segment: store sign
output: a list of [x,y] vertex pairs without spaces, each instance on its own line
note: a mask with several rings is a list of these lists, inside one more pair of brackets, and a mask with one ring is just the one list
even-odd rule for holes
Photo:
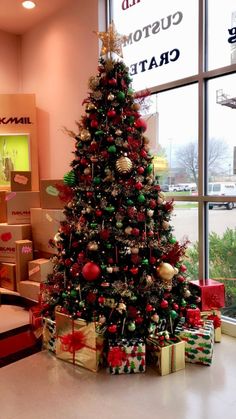
[[29,117],[0,117],[0,124],[8,125],[9,124],[22,124],[27,125],[32,124],[32,123]]
[[[160,0],[111,0],[112,19],[119,34],[126,36],[123,46],[123,51],[124,61],[129,68],[132,79],[132,87],[136,90],[140,90],[181,78],[196,74],[198,66],[198,0],[193,0],[189,2],[185,0],[167,0],[164,2]],[[191,43],[189,38],[191,32]]]

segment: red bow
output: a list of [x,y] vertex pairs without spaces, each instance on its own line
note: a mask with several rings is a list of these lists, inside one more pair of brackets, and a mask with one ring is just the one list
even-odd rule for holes
[[85,347],[87,347],[86,343],[86,339],[82,331],[75,331],[74,333],[70,333],[67,335],[61,336],[60,338],[62,345],[62,350],[67,352],[74,353],[76,352],[74,351],[78,351]]
[[126,361],[127,357],[127,355],[125,351],[120,347],[112,347],[109,352],[108,355],[108,362],[111,367],[118,367],[122,366],[122,362]]
[[217,315],[213,314],[209,315],[207,318],[208,320],[212,320],[213,321],[214,327],[215,329],[221,326],[221,320]]

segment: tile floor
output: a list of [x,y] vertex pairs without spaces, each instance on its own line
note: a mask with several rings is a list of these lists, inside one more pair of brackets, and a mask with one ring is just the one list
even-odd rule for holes
[[221,344],[215,344],[213,364],[209,367],[190,364],[186,364],[186,369],[163,377],[158,376],[151,368],[144,374],[112,376],[108,374],[103,370],[98,373],[89,372],[57,359],[51,354],[45,351],[36,354],[0,369],[0,419],[125,419],[148,419],[152,418],[175,419],[236,419],[236,339],[224,335]]

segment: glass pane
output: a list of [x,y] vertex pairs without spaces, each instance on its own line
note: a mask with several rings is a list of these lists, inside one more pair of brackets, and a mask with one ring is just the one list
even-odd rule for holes
[[208,45],[207,58],[207,69],[210,70],[236,63],[236,39],[235,35],[236,27],[236,4],[235,0],[220,1],[212,0],[208,0],[208,13],[207,36]]
[[[198,0],[191,0],[191,3],[184,0],[173,1],[169,0],[150,0],[146,1],[142,0],[111,0],[112,17],[117,30],[120,34],[128,36],[123,48],[124,60],[130,68],[130,73],[133,80],[133,88],[137,90],[148,88],[177,79],[193,75],[197,73],[198,67]],[[189,41],[191,33],[191,43]]]
[[150,140],[150,144],[154,157],[154,171],[164,191],[169,195],[197,195],[198,167],[198,93],[197,84],[175,89],[152,96],[150,106],[145,116],[148,125],[147,136]]
[[235,154],[236,146],[235,129],[236,107],[236,74],[234,74],[216,78],[209,81],[207,86],[208,100],[208,131],[207,135],[208,145],[208,194],[214,196],[236,196],[236,163]]
[[227,211],[222,202],[222,206],[214,207],[209,213],[209,277],[219,281],[225,283],[226,297],[226,302],[225,307],[221,313],[233,318],[236,318],[236,246],[236,219],[234,211]]
[[172,221],[172,225],[174,229],[174,235],[178,241],[188,240],[189,241],[185,258],[184,263],[187,267],[188,271],[188,275],[191,280],[198,279],[198,215],[198,204],[193,202],[175,202],[173,216]]

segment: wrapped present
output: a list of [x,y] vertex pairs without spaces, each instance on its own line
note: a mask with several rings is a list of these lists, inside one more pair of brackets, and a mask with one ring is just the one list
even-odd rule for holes
[[159,374],[163,376],[183,369],[185,368],[185,342],[178,337],[174,337],[170,339],[159,339],[163,336],[156,336],[147,337],[147,355],[150,361],[150,364],[155,366],[158,370]]
[[221,312],[217,310],[211,310],[207,311],[201,312],[201,317],[204,321],[207,320],[211,320],[213,321],[214,329],[214,341],[217,342],[221,342]]
[[43,320],[43,348],[55,353],[56,351],[56,322],[53,320],[49,318],[44,317]]
[[108,347],[108,357],[107,355],[108,371],[112,374],[116,374],[116,375],[125,373],[127,374],[145,372],[146,366],[146,347],[143,339],[139,338],[134,338],[130,339],[119,339],[114,342],[110,341]]
[[212,361],[213,354],[214,336],[214,326],[212,320],[207,320],[203,322],[203,326],[197,327],[190,327],[184,323],[184,319],[176,328],[175,332],[185,343],[185,362],[204,364],[202,365],[211,365]]
[[96,372],[100,365],[102,358],[104,342],[104,338],[98,326],[95,322],[86,322],[85,320],[79,319],[74,320],[67,315],[61,313],[56,310],[56,334],[57,338],[56,343],[56,356],[63,360],[90,370]]
[[201,311],[217,309],[221,308],[225,306],[225,288],[224,284],[212,279],[209,279],[204,282],[200,280],[189,281],[190,288],[197,290],[201,298],[200,307]]
[[199,308],[197,307],[195,308],[187,308],[186,311],[186,321],[190,327],[191,326],[194,327],[194,326],[198,326],[202,325],[201,322],[201,313]]
[[41,307],[40,305],[36,305],[29,308],[29,322],[36,337],[39,338],[42,336],[42,320]]

